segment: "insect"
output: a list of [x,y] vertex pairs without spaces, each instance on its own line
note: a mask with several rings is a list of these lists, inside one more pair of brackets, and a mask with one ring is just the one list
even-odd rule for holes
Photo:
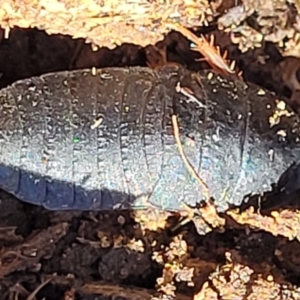
[[[300,147],[299,143],[300,125],[299,117],[295,114],[285,115],[272,127],[268,121],[277,109],[289,109],[276,107],[276,97],[267,92],[259,93],[260,88],[237,81],[230,82],[223,76],[210,71],[201,71],[196,74],[179,66],[165,66],[155,70],[141,67],[67,71],[54,73],[19,81],[0,91],[0,187],[20,199],[50,209],[101,210],[144,209],[152,206],[169,211],[182,211],[184,206],[194,207],[205,198],[203,186],[191,174],[182,158],[182,152],[214,199],[218,210],[223,211],[231,204],[239,205],[247,194],[267,191],[291,165],[300,161]],[[293,165],[292,173],[286,174],[280,182],[280,189],[287,192],[290,188],[297,189],[299,185],[298,174],[299,165]],[[172,122],[173,115],[177,115],[181,153],[175,138]],[[201,83],[196,79],[201,76]]]
[[234,70],[235,64],[234,60],[229,66],[226,60],[227,53],[225,51],[222,57],[219,47],[214,48],[214,40],[213,35],[209,43],[204,36],[198,37],[189,30],[177,23],[171,23],[167,25],[170,27],[170,28],[179,32],[191,41],[192,41],[194,45],[191,49],[195,51],[200,52],[211,67],[216,71],[220,73],[227,74],[236,74],[236,71]]

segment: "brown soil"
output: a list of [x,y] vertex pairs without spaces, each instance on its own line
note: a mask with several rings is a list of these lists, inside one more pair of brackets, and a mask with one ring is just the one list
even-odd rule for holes
[[[299,299],[300,286],[299,257],[300,250],[298,225],[300,217],[297,201],[290,200],[284,207],[280,200],[259,207],[255,204],[256,209],[247,204],[240,212],[233,209],[219,217],[211,205],[203,208],[202,213],[208,224],[208,231],[200,233],[196,230],[203,219],[197,218],[192,222],[184,223],[179,216],[159,212],[155,210],[131,212],[51,212],[19,201],[4,192],[0,192],[0,299],[52,299],[196,299]],[[13,29],[5,40],[3,30],[0,48],[0,86],[3,87],[19,79],[54,71],[79,68],[136,65],[156,67],[163,64],[165,55],[168,62],[179,63],[193,70],[207,67],[206,62],[194,62],[198,55],[189,49],[189,43],[180,33],[172,32],[162,41],[147,47],[125,44],[113,49],[103,48],[94,51],[83,40],[61,35],[50,35],[35,29]],[[206,28],[203,33],[213,32],[222,50],[228,49],[230,59],[236,60],[238,68],[243,71],[244,78],[287,96],[294,95],[288,80],[284,82],[281,75],[287,73],[286,61],[274,45],[266,44],[264,48],[242,54],[236,47],[230,44],[227,36],[218,32],[213,28]]]

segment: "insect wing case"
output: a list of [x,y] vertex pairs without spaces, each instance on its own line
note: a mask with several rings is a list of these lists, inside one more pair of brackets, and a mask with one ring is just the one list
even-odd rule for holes
[[[88,70],[55,73],[20,81],[0,92],[0,186],[22,200],[41,205],[51,209],[72,209],[89,210],[135,208],[146,208],[150,204],[166,210],[179,210],[183,208],[182,203],[194,205],[203,199],[203,191],[197,180],[191,176],[181,157],[174,137],[171,115],[177,111],[181,140],[186,156],[201,178],[206,182],[220,209],[225,210],[229,203],[239,204],[245,194],[258,192],[267,189],[291,163],[299,158],[299,147],[297,141],[299,121],[296,116],[282,116],[278,124],[270,127],[269,119],[277,109],[275,99],[269,94],[259,95],[256,87],[247,87],[241,82],[229,82],[217,75],[209,80],[206,72],[202,73],[200,86],[196,74],[180,68],[167,67],[159,71],[136,67],[127,69],[110,68],[99,70],[95,76]],[[188,93],[176,93],[178,82]]]

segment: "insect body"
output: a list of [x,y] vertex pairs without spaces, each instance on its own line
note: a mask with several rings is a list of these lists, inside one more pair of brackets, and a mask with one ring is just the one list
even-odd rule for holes
[[[268,93],[260,93],[256,86],[247,86],[241,81],[232,82],[214,73],[200,72],[201,86],[197,75],[180,67],[167,66],[157,70],[137,67],[131,68],[109,68],[95,71],[81,70],[49,74],[20,81],[0,91],[0,187],[22,200],[53,209],[101,210],[146,208],[150,205],[165,210],[180,211],[184,204],[193,207],[205,198],[203,186],[207,187],[214,198],[219,210],[224,211],[230,203],[238,205],[246,194],[269,190],[272,183],[276,183],[280,175],[294,162],[300,162],[299,132],[299,118],[291,114],[277,114],[281,118],[273,125],[268,122],[277,109],[275,97]],[[175,113],[177,117],[180,143],[185,156],[201,180],[195,180],[183,159],[174,135],[172,119]],[[298,182],[296,177],[293,189]]]

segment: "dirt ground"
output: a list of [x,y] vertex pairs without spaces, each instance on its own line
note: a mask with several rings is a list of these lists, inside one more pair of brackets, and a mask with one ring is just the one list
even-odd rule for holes
[[[0,196],[0,299],[32,300],[37,299],[57,300],[88,299],[206,299],[299,299],[300,265],[300,228],[299,196],[284,203],[279,199],[268,200],[259,206],[256,198],[238,212],[234,209],[222,215],[217,215],[212,205],[203,208],[203,214],[207,219],[209,231],[198,233],[197,226],[204,220],[199,218],[186,223],[177,215],[159,212],[153,208],[148,211],[125,212],[52,212],[24,203],[1,191]],[[179,33],[173,32],[156,45],[143,47],[126,43],[114,49],[102,48],[95,51],[82,40],[60,35],[48,35],[44,32],[33,29],[12,29],[8,39],[4,39],[4,31],[1,32],[0,57],[0,86],[4,87],[19,79],[54,71],[79,68],[135,65],[157,67],[167,62],[180,63],[193,70],[209,67],[205,62],[195,62],[197,55],[189,49],[189,42]],[[244,78],[289,98],[294,92],[288,80],[284,81],[289,58],[284,58],[273,44],[266,44],[264,48],[242,54],[237,48],[229,43],[226,35],[216,32],[214,28],[208,28],[202,33],[213,32],[223,52],[227,48],[229,58],[236,61],[237,68],[243,71]],[[297,101],[290,100],[291,104],[297,107]]]

